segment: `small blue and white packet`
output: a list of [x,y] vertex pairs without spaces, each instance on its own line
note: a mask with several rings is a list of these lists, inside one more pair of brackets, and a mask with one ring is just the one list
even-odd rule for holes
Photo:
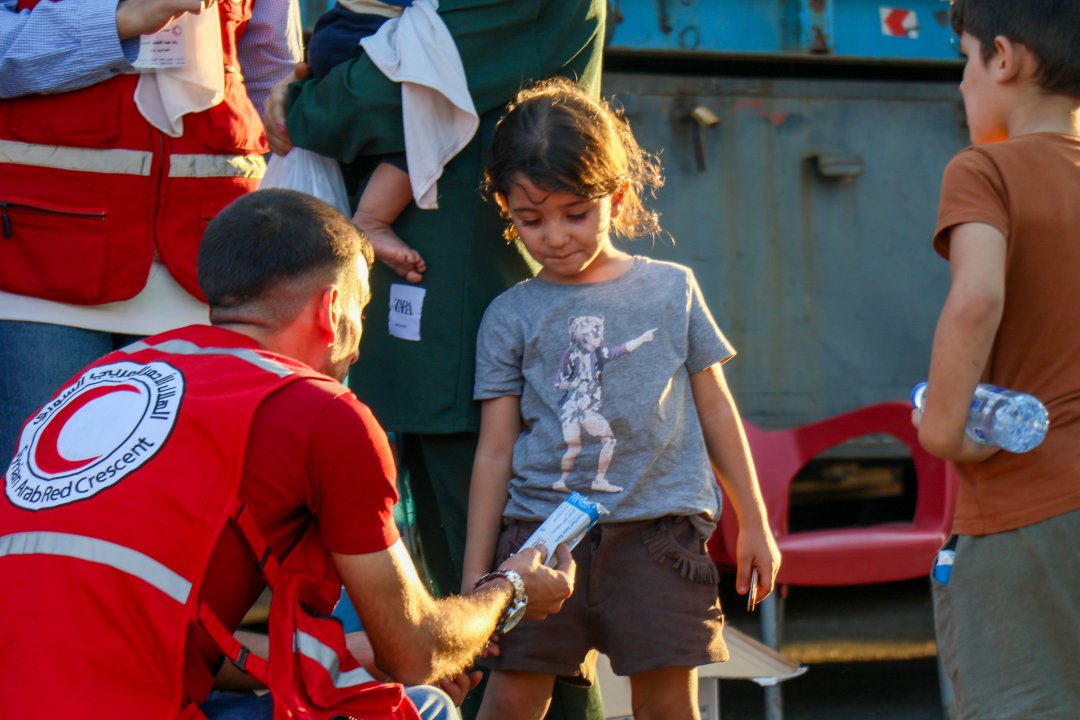
[[522,545],[519,550],[544,544],[547,552],[544,563],[549,566],[553,565],[555,551],[558,545],[564,543],[572,550],[601,517],[609,512],[600,504],[592,501],[577,492],[572,492]]

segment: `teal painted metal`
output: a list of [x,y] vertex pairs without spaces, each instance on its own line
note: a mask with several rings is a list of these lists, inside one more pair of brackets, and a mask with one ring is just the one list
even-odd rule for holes
[[905,399],[911,386],[925,377],[934,325],[948,286],[948,265],[931,250],[941,172],[951,156],[967,144],[958,94],[953,84],[897,81],[803,80],[685,76],[604,71],[604,92],[624,108],[642,145],[661,154],[667,182],[651,205],[661,212],[661,223],[676,241],[624,243],[625,248],[693,266],[710,307],[740,353],[725,369],[743,414],[764,427],[790,427],[885,399]]
[[302,26],[306,32],[310,32],[313,28],[315,22],[320,15],[335,4],[335,0],[299,0],[301,14]]
[[[948,0],[721,0],[609,0],[610,50],[617,53],[772,56],[780,58],[827,59],[942,63],[958,61],[958,50],[947,22]],[[319,15],[334,4],[334,0],[299,0],[303,26],[309,33]]]
[[796,47],[803,52],[820,55],[827,55],[833,53],[834,19],[834,0],[800,0],[795,2],[789,2],[789,6],[794,6],[794,10],[789,9],[789,13],[794,12],[799,20],[794,27],[798,34]]
[[615,0],[609,3],[610,50],[617,53],[676,54],[773,57],[788,59],[950,63],[958,61],[958,50],[947,21],[948,0],[771,0]]

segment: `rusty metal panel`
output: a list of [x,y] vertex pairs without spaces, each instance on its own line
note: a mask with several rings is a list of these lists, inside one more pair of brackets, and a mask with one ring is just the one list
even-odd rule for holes
[[948,286],[948,264],[933,253],[930,242],[935,221],[941,172],[950,157],[968,143],[959,96],[953,84],[897,81],[793,80],[671,76],[605,72],[604,92],[624,108],[642,145],[662,155],[667,181],[653,204],[675,243],[660,238],[654,246],[626,243],[626,249],[692,265],[720,325],[740,352],[726,369],[743,414],[764,427],[790,427],[881,400],[905,399],[911,386],[926,375],[933,329]]

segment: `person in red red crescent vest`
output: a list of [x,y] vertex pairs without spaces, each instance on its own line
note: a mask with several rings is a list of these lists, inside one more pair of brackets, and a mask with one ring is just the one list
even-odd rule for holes
[[[238,44],[246,29],[255,0],[223,0],[207,10],[220,13],[224,84],[224,100],[207,110],[183,116],[183,134],[174,138],[152,126],[141,114],[134,97],[140,74],[120,74],[85,88],[56,94],[30,95],[5,100],[0,109],[0,184],[3,188],[3,242],[0,248],[0,289],[34,297],[79,304],[97,304],[130,299],[145,286],[155,252],[181,286],[199,299],[204,299],[196,278],[198,243],[207,222],[234,199],[256,188],[266,167],[262,155],[268,151],[259,114],[247,96],[237,54]],[[41,0],[18,0],[18,10],[32,10]]]
[[[234,199],[256,188],[264,172],[266,145],[257,109],[270,85],[291,71],[303,52],[297,0],[9,0],[0,5],[0,187],[0,454],[12,452],[21,420],[45,400],[56,386],[89,361],[138,337],[205,320],[208,312],[196,278],[197,244],[209,220]],[[177,73],[200,76],[207,88],[193,99],[178,88]],[[160,59],[163,37],[184,49]],[[146,68],[149,58],[169,67]]]
[[[544,567],[531,549],[511,558],[469,594],[436,600],[423,587],[393,524],[394,463],[384,434],[365,407],[340,382],[357,356],[372,251],[349,220],[322,202],[293,191],[267,189],[239,198],[209,224],[199,261],[199,279],[210,303],[213,327],[191,326],[147,338],[103,357],[76,375],[23,425],[0,507],[0,716],[32,720],[61,717],[200,719],[224,658],[270,688],[275,718],[356,718],[414,720],[420,717],[405,685],[438,683],[459,703],[476,679],[465,672],[497,630],[507,631],[520,616],[539,618],[558,610],[573,588],[574,563],[563,546],[555,569]],[[274,589],[267,640],[234,631],[266,582]],[[330,614],[343,582],[367,632],[346,637]]]

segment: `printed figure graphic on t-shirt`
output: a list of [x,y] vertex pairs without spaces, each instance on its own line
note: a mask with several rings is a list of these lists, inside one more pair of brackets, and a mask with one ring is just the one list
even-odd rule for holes
[[591,486],[592,490],[600,492],[620,492],[624,488],[609,483],[605,477],[614,453],[616,441],[608,422],[601,412],[603,367],[606,362],[628,355],[643,344],[653,340],[656,328],[651,329],[639,336],[610,350],[604,347],[604,318],[595,316],[580,316],[569,319],[569,346],[562,356],[555,386],[564,392],[560,402],[560,417],[563,435],[567,448],[561,460],[561,477],[553,486],[554,490],[568,491],[567,480],[582,449],[582,430],[601,441],[597,472]]

